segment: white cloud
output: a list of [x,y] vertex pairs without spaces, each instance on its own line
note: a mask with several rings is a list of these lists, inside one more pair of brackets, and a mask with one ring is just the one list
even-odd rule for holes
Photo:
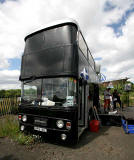
[[15,88],[13,89],[20,88],[20,84],[19,79],[20,71],[16,70],[11,70],[13,71],[9,70],[4,70],[0,71],[0,90],[3,89],[10,89]]
[[101,62],[103,70],[105,68],[104,72],[109,80],[110,79],[115,77],[120,79],[120,76],[127,76],[129,71],[132,66],[133,62],[134,30],[133,31],[134,25],[134,15],[132,14],[128,19],[122,29],[123,36],[117,38],[112,29],[106,25],[113,23],[118,22],[127,10],[132,8],[134,0],[125,0],[122,4],[122,0],[114,0],[116,1],[109,0],[115,7],[113,10],[105,12],[104,7],[107,0],[102,0],[100,1],[96,0],[92,1],[86,0],[83,1],[79,0],[59,0],[55,1],[51,0],[19,0],[17,1],[7,1],[0,5],[0,67],[1,71],[0,72],[4,75],[0,77],[0,81],[1,87],[8,87],[7,83],[3,83],[6,78],[10,86],[15,87],[15,83],[10,82],[16,82],[18,87],[17,81],[19,73],[15,71],[9,71],[9,73],[13,75],[14,79],[11,79],[10,74],[9,78],[4,72],[6,68],[6,73],[8,73],[9,62],[8,61],[9,58],[16,58],[21,57],[22,53],[24,49],[24,38],[27,34],[44,27],[48,23],[58,19],[62,19],[68,17],[76,19],[78,22],[91,51],[92,51],[94,57],[103,57]]
[[9,65],[8,60],[2,57],[0,57],[0,69],[4,69],[9,67]]
[[[132,14],[130,18],[127,20],[126,24],[123,28],[123,36],[122,36],[118,38],[111,38],[111,42],[109,41],[110,44],[112,41],[113,47],[113,49],[111,49],[109,48],[111,52],[109,53],[112,53],[108,56],[110,57],[106,56],[105,57],[106,53],[104,54],[104,59],[105,67],[108,66],[107,71],[112,72],[116,72],[118,77],[122,76],[122,77],[126,76],[134,78],[134,75],[131,74],[130,70],[132,70],[134,62],[134,55],[133,51],[134,41],[134,30],[133,32],[134,24],[133,20],[134,18],[134,14]],[[111,35],[110,37],[112,37]],[[107,62],[109,63],[106,63]],[[113,78],[114,80],[114,77]]]

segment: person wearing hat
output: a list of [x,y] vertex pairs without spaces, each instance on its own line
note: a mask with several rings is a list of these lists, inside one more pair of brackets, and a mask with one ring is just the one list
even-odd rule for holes
[[109,87],[108,86],[104,92],[104,111],[105,113],[109,111],[110,111],[110,101],[111,93],[110,92],[111,88]]

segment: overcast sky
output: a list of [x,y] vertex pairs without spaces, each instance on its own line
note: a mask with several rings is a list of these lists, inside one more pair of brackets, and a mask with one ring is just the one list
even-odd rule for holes
[[20,87],[20,82],[18,81],[20,73],[21,57],[23,53],[25,43],[24,42],[24,38],[27,34],[31,33],[36,30],[43,28],[47,24],[56,20],[68,18],[72,18],[76,20],[79,24],[90,50],[97,63],[101,63],[101,72],[106,76],[107,80],[129,77],[134,83],[134,0],[70,0],[0,0],[0,89],[5,89],[16,88]]

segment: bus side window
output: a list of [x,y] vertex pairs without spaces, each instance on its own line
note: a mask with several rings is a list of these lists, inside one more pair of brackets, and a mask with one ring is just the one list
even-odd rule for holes
[[81,33],[80,31],[79,34],[79,45],[80,49],[86,58],[87,58],[87,46],[84,38]]

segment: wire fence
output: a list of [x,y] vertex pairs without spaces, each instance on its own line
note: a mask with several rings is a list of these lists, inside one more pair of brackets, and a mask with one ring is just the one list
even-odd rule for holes
[[20,101],[20,97],[16,97],[18,96],[14,97],[0,97],[0,116],[10,114],[17,114],[18,112],[18,108]]

